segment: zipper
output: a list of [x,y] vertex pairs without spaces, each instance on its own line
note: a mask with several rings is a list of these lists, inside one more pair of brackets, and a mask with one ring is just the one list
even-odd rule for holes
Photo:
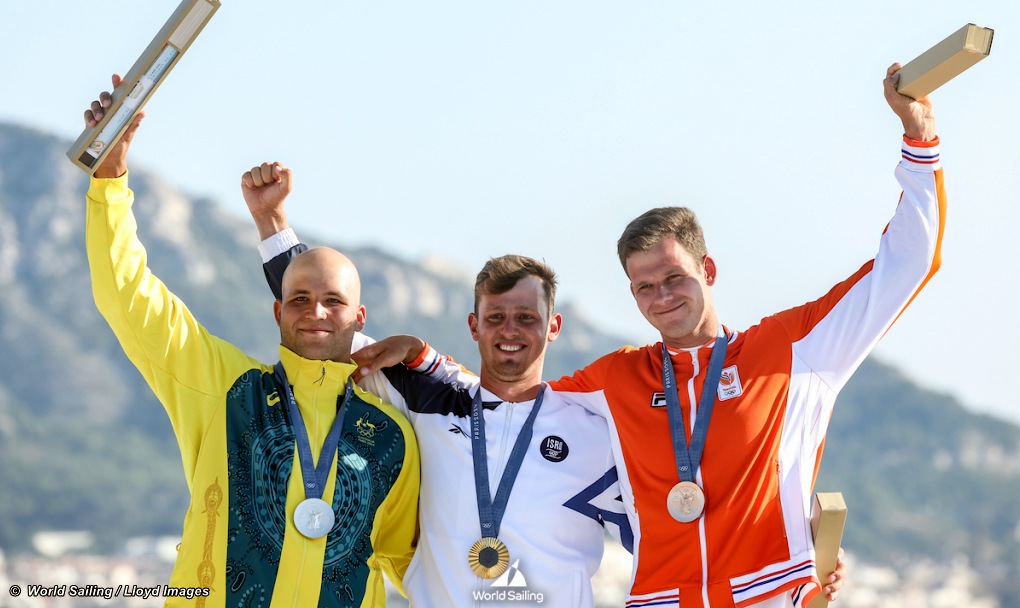
[[509,455],[507,450],[507,446],[510,440],[510,433],[514,407],[515,404],[511,402],[503,402],[506,407],[506,411],[499,452],[498,468],[492,479],[499,481],[506,466],[506,461]]
[[[319,446],[320,454],[312,454],[315,463],[318,463],[318,459],[321,455],[322,438],[318,437],[319,433],[319,407],[318,409],[319,390],[322,386],[326,371],[324,364],[320,362],[320,375],[319,379],[313,382],[313,392],[311,402],[313,415],[313,423],[310,430],[306,422],[306,431],[309,436],[310,447],[314,450],[315,446]],[[302,557],[298,571],[296,574],[297,582],[294,592],[294,600],[292,605],[296,606],[298,597],[303,586],[303,579],[305,574],[304,567],[308,549],[306,545],[302,550]],[[301,416],[305,417],[304,412]],[[303,497],[299,496],[302,501]]]
[[[708,578],[707,543],[705,523],[705,514],[698,519],[699,537],[702,574],[702,600],[705,607],[710,608],[708,593]],[[701,371],[698,356],[700,349],[694,349],[690,354],[692,361],[692,374],[688,386],[688,394],[690,405],[689,428],[693,431],[696,420],[699,400],[695,392],[695,382]],[[705,485],[700,467],[695,473],[695,479],[704,491]]]
[[324,437],[318,437],[320,430],[319,417],[319,409],[318,405],[319,397],[319,389],[323,386],[323,382],[325,375],[325,365],[320,362],[320,378],[313,382],[314,389],[313,390],[312,403],[314,414],[314,433],[316,438],[312,444],[319,447],[320,453],[314,456],[316,465],[321,457],[321,447]]
[[[328,429],[323,433],[321,429],[320,419],[321,415],[319,404],[320,395],[319,394],[323,386],[326,373],[326,367],[324,363],[320,362],[320,375],[318,379],[312,382],[313,390],[311,398],[311,406],[313,414],[311,427],[306,422],[306,432],[308,433],[310,445],[314,462],[317,465],[322,457],[322,446],[329,431]],[[321,490],[325,493],[325,487]]]
[[[505,412],[498,453],[497,465],[497,469],[490,474],[490,488],[488,489],[491,498],[494,494],[492,486],[494,481],[497,485],[501,477],[506,465],[507,453],[507,447],[510,437],[511,422],[513,417],[514,403],[504,401]],[[478,579],[475,585],[475,589],[479,594],[484,594],[487,589],[486,583],[489,579]],[[473,602],[474,606],[480,607],[485,605],[486,600],[479,599]],[[483,407],[483,419],[484,421],[485,411]],[[492,454],[487,448],[487,454]]]

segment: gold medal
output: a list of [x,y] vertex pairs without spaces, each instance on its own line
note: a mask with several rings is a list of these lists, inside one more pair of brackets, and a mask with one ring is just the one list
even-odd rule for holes
[[494,537],[484,537],[473,544],[468,555],[468,563],[474,573],[481,578],[496,578],[505,572],[508,568],[510,563],[508,550],[504,543]]
[[667,498],[667,508],[671,516],[676,520],[683,523],[692,522],[703,514],[705,503],[705,496],[703,490],[694,482],[683,481],[676,484],[670,491]]

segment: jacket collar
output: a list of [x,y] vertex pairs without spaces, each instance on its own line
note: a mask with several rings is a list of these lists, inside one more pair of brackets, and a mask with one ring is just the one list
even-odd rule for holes
[[346,381],[357,367],[355,363],[340,363],[332,361],[312,360],[303,358],[284,346],[280,345],[279,349],[280,359],[288,376],[288,382],[295,387],[309,387],[314,384],[320,390],[342,395],[345,389]]

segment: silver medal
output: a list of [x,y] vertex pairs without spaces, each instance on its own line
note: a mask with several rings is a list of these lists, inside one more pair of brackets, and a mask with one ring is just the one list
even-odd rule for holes
[[325,536],[333,527],[335,518],[331,505],[323,500],[314,498],[309,498],[299,503],[295,510],[293,518],[295,526],[300,533],[307,538],[314,539]]
[[683,481],[676,484],[670,491],[667,498],[667,508],[671,516],[676,520],[683,523],[689,523],[700,517],[704,510],[705,502],[705,496],[703,490],[694,482]]

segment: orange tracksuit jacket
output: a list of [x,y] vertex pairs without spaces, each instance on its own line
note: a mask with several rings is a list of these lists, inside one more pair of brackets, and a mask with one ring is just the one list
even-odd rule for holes
[[[551,384],[554,389],[608,419],[626,509],[635,533],[635,561],[627,607],[666,607],[799,606],[818,593],[809,520],[811,494],[822,451],[826,429],[838,391],[939,266],[945,207],[938,141],[922,143],[904,139],[896,177],[904,190],[894,216],[884,231],[876,257],[816,301],[771,316],[741,333],[727,328],[729,346],[697,480],[706,493],[706,512],[697,520],[687,524],[674,521],[666,510],[666,494],[678,480],[667,418],[661,373],[661,344],[625,349],[605,356],[579,372]],[[711,344],[672,355],[688,442],[711,349]]]

